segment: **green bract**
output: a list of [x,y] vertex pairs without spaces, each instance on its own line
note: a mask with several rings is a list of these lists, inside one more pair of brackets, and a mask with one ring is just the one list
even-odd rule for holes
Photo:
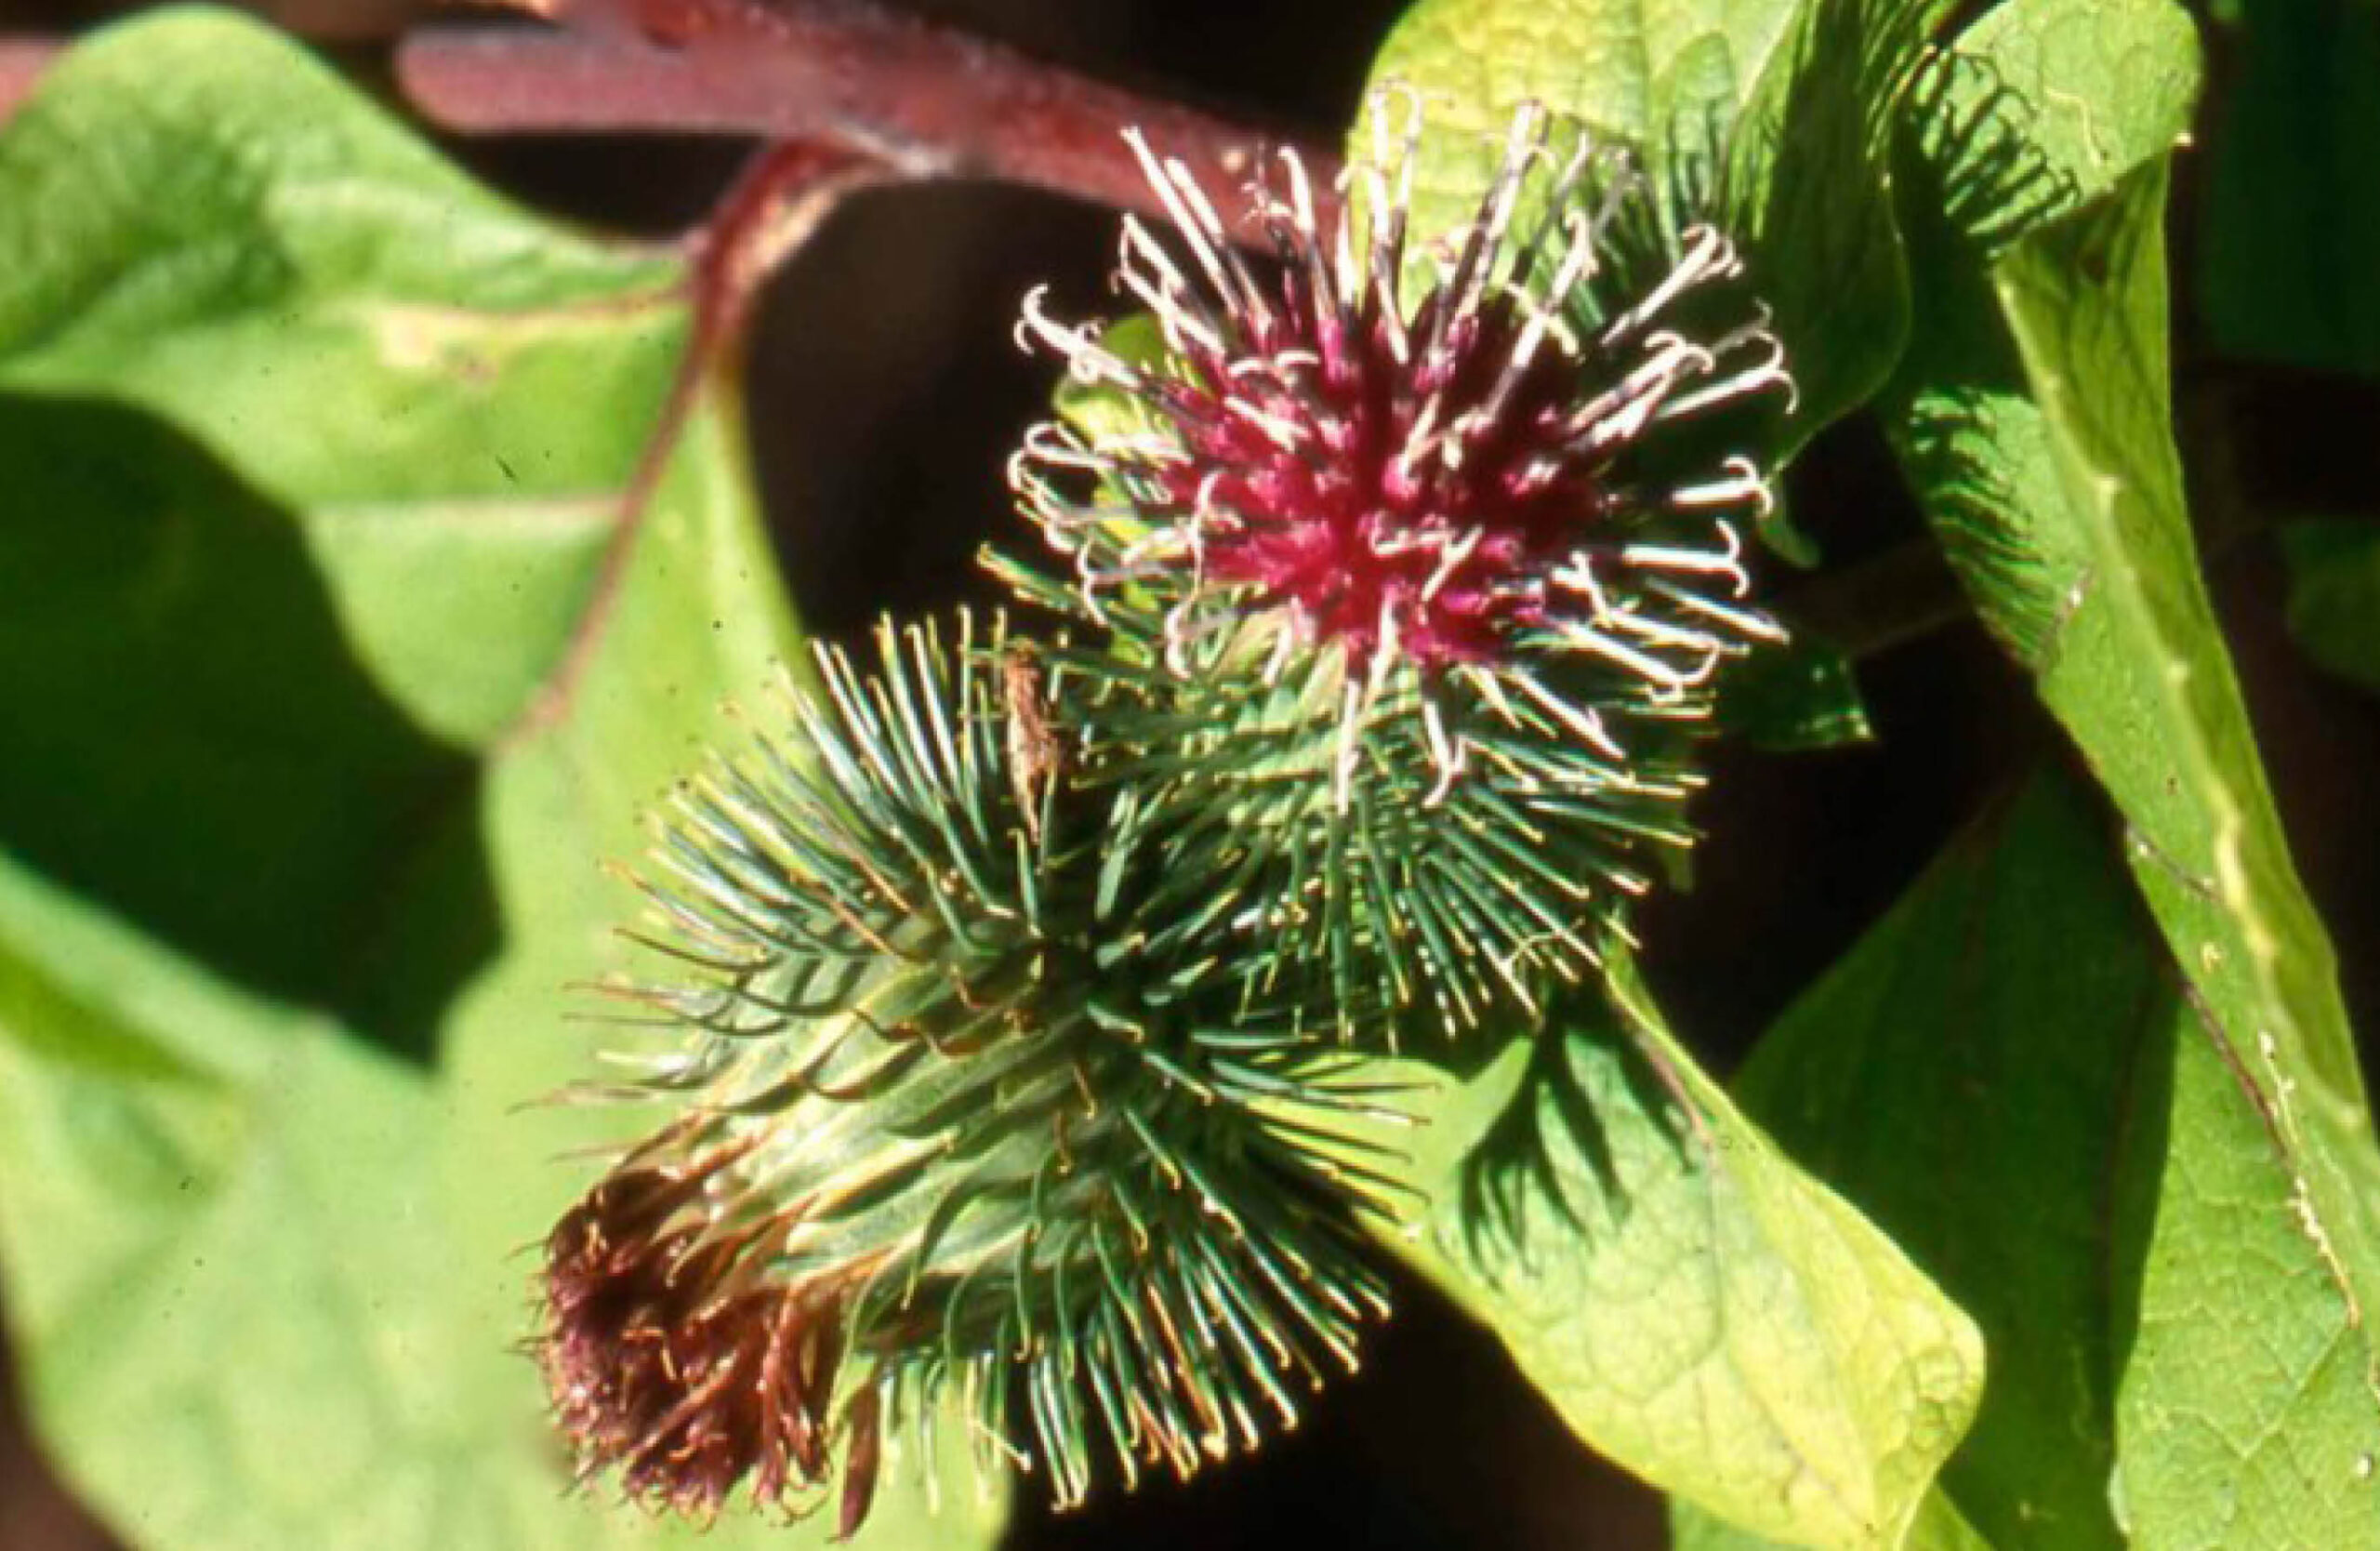
[[[652,978],[615,988],[672,1033],[631,1088],[669,1112],[549,1238],[542,1351],[556,1401],[589,1470],[616,1465],[632,1494],[707,1514],[747,1479],[758,1502],[795,1501],[840,1465],[845,1534],[866,1516],[885,1426],[912,1424],[928,1451],[945,1401],[961,1397],[981,1468],[1044,1471],[1062,1505],[1083,1500],[1101,1455],[1132,1478],[1144,1462],[1186,1473],[1296,1419],[1295,1395],[1354,1363],[1356,1323],[1385,1310],[1382,1283],[1360,1257],[1354,1213],[1371,1193],[1342,1117],[1372,1108],[1363,1090],[1341,1086],[1329,1012],[1216,971],[1236,936],[1203,898],[1156,886],[1162,815],[1107,791],[1047,729],[1039,674],[997,628],[978,641],[963,616],[956,640],[885,628],[865,667],[822,653],[816,689],[793,696],[799,750],[770,741],[690,782],[663,818],[650,888]],[[1012,1403],[1031,1419],[1010,1443]]]

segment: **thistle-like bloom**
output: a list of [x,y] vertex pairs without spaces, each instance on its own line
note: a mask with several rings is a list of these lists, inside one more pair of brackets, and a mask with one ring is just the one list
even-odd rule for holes
[[[1156,341],[1058,324],[1030,297],[1020,335],[1064,356],[1090,408],[1037,429],[1011,471],[1030,513],[1076,572],[1071,596],[1003,562],[1023,594],[1104,627],[1178,680],[1171,704],[1140,720],[1144,762],[1171,763],[1195,783],[1236,765],[1267,770],[1271,786],[1218,797],[1250,851],[1268,844],[1319,859],[1290,873],[1263,929],[1316,935],[1316,951],[1337,965],[1374,964],[1393,1001],[1426,1002],[1468,1024],[1499,987],[1530,1001],[1533,970],[1576,976],[1650,879],[1642,847],[1687,842],[1681,800],[1699,783],[1683,747],[1712,706],[1718,669],[1778,630],[1751,602],[1743,530],[1773,504],[1750,409],[1791,404],[1791,380],[1733,245],[1714,225],[1679,221],[1627,157],[1556,133],[1535,107],[1516,113],[1476,214],[1454,232],[1416,234],[1411,208],[1421,115],[1409,97],[1374,99],[1372,153],[1329,219],[1297,155],[1280,154],[1274,186],[1253,192],[1280,262],[1268,277],[1235,250],[1214,205],[1182,166],[1132,140],[1174,229],[1170,242],[1128,220],[1117,278],[1156,320]],[[1281,774],[1313,766],[1317,733],[1329,736],[1323,814],[1281,795]]]
[[801,751],[767,744],[686,784],[661,823],[642,931],[658,977],[617,987],[668,1039],[619,1094],[674,1112],[566,1213],[546,1242],[539,1354],[556,1412],[588,1476],[607,1474],[646,1505],[707,1517],[735,1493],[802,1513],[835,1496],[845,1533],[859,1524],[896,1434],[930,1456],[937,1418],[963,1423],[984,1469],[1037,1469],[1061,1504],[1081,1499],[1102,1457],[1129,1478],[1152,1464],[1185,1474],[1295,1419],[1294,1393],[1355,1362],[1356,1327],[1386,1307],[1354,1216],[1371,1194],[1362,1140],[1340,1134],[1336,1118],[1372,1105],[1333,1074],[1344,1062],[1304,1032],[1321,1014],[1286,997],[1252,1006],[1218,961],[1216,935],[1152,907],[1150,823],[1073,789],[1042,674],[999,638],[984,643],[964,624],[955,649],[926,629],[881,632],[872,665],[822,652],[816,690],[794,695]]
[[[1018,465],[1022,491],[1052,539],[1082,559],[1085,595],[1170,567],[1233,598],[1180,608],[1176,633],[1276,604],[1302,636],[1369,661],[1509,669],[1552,651],[1595,658],[1661,703],[1704,687],[1721,660],[1775,629],[1742,603],[1750,586],[1735,517],[1765,512],[1771,499],[1762,469],[1742,453],[1680,472],[1642,457],[1644,444],[1679,422],[1791,383],[1758,308],[1707,339],[1691,335],[1699,295],[1742,274],[1734,247],[1712,226],[1689,227],[1667,269],[1635,295],[1617,295],[1609,246],[1622,219],[1644,216],[1649,190],[1621,157],[1596,154],[1582,133],[1557,153],[1537,108],[1515,114],[1497,174],[1472,224],[1410,254],[1408,228],[1419,112],[1394,136],[1387,96],[1375,102],[1376,162],[1357,171],[1366,200],[1346,199],[1326,231],[1302,160],[1279,153],[1285,192],[1257,194],[1282,263],[1277,284],[1262,281],[1236,252],[1212,203],[1181,166],[1130,139],[1180,239],[1181,258],[1137,220],[1125,221],[1119,278],[1163,329],[1164,359],[1134,363],[1028,299],[1024,330],[1065,357],[1078,379],[1119,388],[1146,409],[1150,434],[1096,439],[1045,427]],[[1119,513],[1045,475],[1085,470],[1125,497],[1137,532],[1109,552],[1099,533]]]

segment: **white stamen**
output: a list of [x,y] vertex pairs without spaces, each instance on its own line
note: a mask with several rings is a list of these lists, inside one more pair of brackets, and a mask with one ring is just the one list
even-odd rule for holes
[[1741,541],[1731,525],[1719,524],[1719,531],[1726,536],[1726,548],[1717,551],[1678,546],[1630,545],[1620,550],[1621,561],[1633,565],[1725,577],[1732,596],[1742,597],[1749,591],[1749,574],[1740,560]]
[[1709,370],[1712,361],[1708,351],[1667,331],[1646,338],[1648,356],[1613,389],[1606,391],[1566,423],[1565,431],[1582,443],[1581,451],[1592,452],[1633,439],[1641,432],[1682,378]]
[[[1397,304],[1408,212],[1410,208],[1414,161],[1422,125],[1420,96],[1399,83],[1393,83],[1380,94],[1372,121],[1372,156],[1366,181],[1370,199],[1371,246],[1367,279],[1382,292],[1383,318],[1395,324],[1400,346],[1397,358],[1403,364],[1401,311]],[[1389,108],[1392,101],[1402,104],[1402,130],[1392,139]],[[1397,182],[1393,196],[1385,182],[1392,168]]]
[[1787,638],[1784,629],[1765,615],[1723,604],[1660,578],[1653,578],[1646,583],[1647,589],[1668,599],[1682,607],[1726,623],[1748,637],[1772,642],[1782,642]]
[[1112,458],[1101,450],[1092,448],[1071,428],[1056,421],[1040,421],[1030,427],[1025,434],[1020,455],[1038,462],[1093,473],[1105,473],[1113,468]]
[[[1575,648],[1621,666],[1646,681],[1655,702],[1673,701],[1709,678],[1712,665],[1706,662],[1692,671],[1683,670],[1656,656],[1605,633],[1586,621],[1564,620],[1556,625],[1560,638]],[[1624,611],[1617,611],[1603,624],[1643,625],[1644,620]]]
[[[1717,551],[1655,546],[1633,546],[1623,551],[1623,558],[1670,569],[1726,577],[1731,595],[1741,599],[1751,591],[1750,576],[1741,563],[1742,540],[1734,524],[1723,523],[1716,525],[1722,548]],[[1754,522],[1764,522],[1775,511],[1775,497],[1756,466],[1739,455],[1727,459],[1728,479],[1673,492],[1669,502],[1674,510],[1722,509],[1750,502]]]
[[1450,737],[1435,697],[1425,694],[1422,699],[1423,723],[1425,738],[1437,778],[1423,802],[1423,808],[1433,808],[1442,804],[1467,765],[1467,740]]
[[[1571,205],[1570,197],[1598,150],[1590,136],[1581,129],[1573,138],[1568,157],[1557,165],[1550,146],[1541,139],[1530,146],[1527,157],[1528,165],[1542,163],[1549,170],[1550,179],[1537,225],[1527,237],[1515,245],[1514,277],[1522,277],[1534,272],[1538,258],[1551,246],[1550,239],[1557,225],[1573,232],[1573,242],[1566,246],[1566,262],[1568,248],[1577,245],[1574,222],[1585,220],[1585,215]],[[1557,285],[1547,289],[1548,296],[1557,298],[1567,293]],[[1590,245],[1594,226],[1590,222],[1587,229]]]
[[1229,353],[1220,332],[1194,300],[1180,272],[1136,219],[1125,219],[1124,256],[1117,272],[1127,288],[1141,299],[1157,317],[1170,346],[1181,351],[1185,338],[1217,357]]
[[1667,276],[1632,309],[1607,323],[1601,338],[1605,344],[1612,346],[1638,329],[1686,290],[1706,280],[1731,274],[1741,268],[1731,247],[1716,230],[1707,225],[1696,225],[1684,235],[1689,246]]
[[1343,686],[1333,776],[1333,799],[1336,811],[1343,815],[1349,805],[1353,776],[1359,749],[1359,735],[1364,706],[1362,686],[1352,676]]
[[1267,688],[1276,688],[1292,657],[1301,636],[1293,615],[1284,618],[1276,626],[1274,643],[1262,678]]
[[1384,684],[1388,672],[1397,658],[1400,643],[1399,620],[1395,598],[1382,597],[1376,640],[1368,673],[1366,699],[1368,707]]
[[1253,357],[1233,364],[1228,373],[1235,378],[1262,375],[1275,381],[1288,385],[1300,372],[1319,369],[1322,358],[1316,351],[1301,349],[1281,350],[1270,357]]
[[1701,484],[1678,487],[1671,492],[1670,504],[1675,509],[1687,510],[1731,507],[1750,501],[1763,519],[1772,512],[1775,500],[1758,466],[1743,455],[1732,455],[1723,462],[1724,477]]
[[1566,440],[1591,447],[1606,444],[1620,438],[1605,430],[1606,420],[1641,427],[1649,414],[1649,408],[1637,404],[1642,399],[1657,403],[1672,390],[1686,358],[1678,351],[1658,351],[1631,369],[1623,378],[1576,411],[1563,422],[1562,434]]
[[1513,287],[1511,297],[1528,321],[1514,345],[1512,354],[1487,401],[1491,413],[1500,413],[1506,399],[1533,361],[1545,338],[1552,332],[1566,354],[1575,358],[1580,350],[1577,338],[1556,311],[1593,266],[1592,231],[1582,217],[1574,211],[1568,219],[1569,245],[1541,300],[1522,288]]
[[1625,759],[1625,750],[1604,728],[1599,715],[1593,709],[1576,707],[1548,690],[1530,674],[1514,669],[1502,677],[1520,689],[1541,709],[1592,747],[1614,760]]
[[1219,254],[1218,244],[1228,249],[1219,219],[1200,193],[1194,204],[1184,198],[1184,188],[1196,194],[1197,186],[1178,161],[1158,159],[1136,126],[1124,131],[1125,139],[1141,166],[1145,179],[1193,254],[1217,298],[1230,305],[1235,296],[1235,286]]
[[[1335,227],[1332,248],[1336,281],[1332,293],[1337,305],[1343,311],[1359,305],[1365,286],[1365,276],[1358,267],[1354,243],[1353,218],[1342,213]],[[1342,209],[1351,205],[1353,182],[1359,174],[1353,169],[1342,170],[1340,180]]]
[[1051,319],[1045,312],[1048,285],[1037,285],[1025,294],[1014,337],[1021,348],[1030,351],[1035,338],[1065,359],[1070,376],[1089,385],[1104,381],[1137,392],[1144,383],[1138,371],[1104,349],[1087,327],[1071,328]]
[[1486,288],[1488,269],[1488,258],[1501,248],[1520,195],[1528,148],[1540,141],[1544,117],[1543,109],[1528,102],[1516,113],[1507,136],[1503,161],[1481,217],[1470,229],[1450,279],[1453,299],[1450,306],[1440,310],[1434,325],[1434,339],[1443,336],[1456,320],[1473,314]]
[[1377,523],[1367,523],[1366,546],[1375,557],[1388,559],[1439,548],[1447,542],[1447,536],[1442,532],[1431,529],[1398,529]]
[[1783,343],[1764,330],[1752,338],[1766,347],[1763,359],[1752,366],[1729,373],[1715,383],[1666,402],[1657,418],[1665,419],[1696,414],[1713,405],[1781,387],[1785,394],[1784,411],[1791,414],[1798,405],[1798,388],[1786,369]]
[[[1342,297],[1331,275],[1315,205],[1311,181],[1302,157],[1292,149],[1284,147],[1276,153],[1289,183],[1291,224],[1298,239],[1295,245],[1302,260],[1318,322],[1324,308],[1329,310],[1330,322],[1344,335],[1352,329]],[[1339,225],[1343,236],[1345,219],[1342,212]]]
[[1214,244],[1242,304],[1265,333],[1274,333],[1275,319],[1260,287],[1239,256],[1238,245],[1234,241],[1206,192],[1183,162],[1175,158],[1166,158],[1165,170],[1189,205],[1197,212],[1205,236]]
[[1608,598],[1593,573],[1592,555],[1583,549],[1573,552],[1567,561],[1549,573],[1549,581],[1554,586],[1584,597],[1588,600],[1593,617],[1599,621],[1610,618],[1612,610]]
[[1699,665],[1726,653],[1727,648],[1717,637],[1691,627],[1630,608],[1617,611],[1608,622],[1657,652],[1681,648]]
[[1465,682],[1470,683],[1484,703],[1509,727],[1517,727],[1519,723],[1515,711],[1505,697],[1494,673],[1467,668],[1463,672]]
[[1433,602],[1460,567],[1466,563],[1485,536],[1485,527],[1474,525],[1451,541],[1445,544],[1438,564],[1421,590],[1421,598],[1425,602]]
[[1295,454],[1312,435],[1311,427],[1275,414],[1250,401],[1236,395],[1226,395],[1223,401],[1227,409],[1255,428],[1283,451]]

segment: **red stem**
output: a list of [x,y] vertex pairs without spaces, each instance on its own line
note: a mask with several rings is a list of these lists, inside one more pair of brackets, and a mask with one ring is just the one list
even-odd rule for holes
[[691,260],[686,281],[692,312],[688,340],[658,415],[620,497],[620,506],[586,605],[577,617],[558,665],[504,739],[509,743],[549,724],[567,711],[611,621],[642,524],[708,378],[732,367],[751,304],[773,266],[798,247],[847,195],[888,177],[879,163],[838,148],[792,141],[758,153],[688,241]]
[[[517,24],[420,29],[400,39],[394,59],[402,90],[428,121],[463,134],[660,133],[727,135],[831,146],[872,159],[897,179],[976,178],[1018,182],[1113,207],[1161,215],[1120,130],[1137,125],[1162,153],[1183,162],[1246,242],[1262,240],[1244,201],[1230,197],[1275,147],[1296,149],[1315,176],[1317,196],[1329,199],[1340,160],[1331,149],[1111,86],[981,39],[898,14],[866,0],[576,0],[555,28]],[[66,46],[57,38],[0,39],[0,120],[13,111]]]
[[[432,29],[405,38],[397,56],[398,77],[408,98],[434,123],[467,133],[667,131],[809,139],[868,154],[907,178],[975,177],[1024,183],[1120,208],[1151,211],[1154,198],[1118,132],[1130,125],[1218,192],[1244,184],[1271,148],[1293,142],[1165,101],[1147,99],[1038,61],[1001,46],[852,0],[641,0],[631,17],[608,9],[573,14],[568,31],[518,28]],[[1325,148],[1296,146],[1326,187],[1338,158]],[[1241,201],[1218,201],[1237,215]]]
[[56,40],[31,38],[0,39],[0,121],[5,121],[24,99],[41,75],[63,49]]

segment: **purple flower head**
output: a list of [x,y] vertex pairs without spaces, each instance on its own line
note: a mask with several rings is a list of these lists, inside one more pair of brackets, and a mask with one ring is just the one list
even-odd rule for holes
[[[1515,113],[1484,198],[1466,225],[1417,242],[1410,215],[1421,113],[1410,98],[1388,92],[1374,102],[1372,158],[1351,170],[1352,193],[1327,216],[1305,166],[1287,151],[1251,198],[1276,248],[1277,272],[1266,275],[1234,248],[1218,210],[1183,166],[1131,139],[1174,226],[1170,243],[1135,219],[1125,222],[1117,279],[1154,316],[1163,345],[1149,360],[1046,315],[1039,292],[1028,298],[1021,333],[1064,356],[1077,380],[1120,393],[1136,410],[1138,430],[1091,434],[1072,424],[1039,427],[1014,469],[1019,490],[1051,542],[1075,557],[1085,608],[1099,615],[1103,589],[1170,587],[1166,656],[1180,670],[1199,639],[1264,610],[1278,613],[1290,643],[1342,649],[1352,683],[1409,663],[1428,684],[1487,673],[1529,695],[1550,664],[1592,661],[1619,689],[1563,699],[1577,735],[1619,756],[1596,703],[1694,715],[1722,662],[1778,630],[1752,606],[1739,524],[1772,506],[1765,471],[1751,455],[1726,451],[1670,457],[1659,444],[1718,411],[1792,390],[1764,310],[1736,297],[1742,261],[1715,226],[1690,224],[1661,245],[1659,264],[1617,261],[1615,235],[1643,231],[1653,193],[1631,162],[1576,133],[1558,137],[1534,105]],[[1459,736],[1442,747],[1449,776],[1464,754]]]

